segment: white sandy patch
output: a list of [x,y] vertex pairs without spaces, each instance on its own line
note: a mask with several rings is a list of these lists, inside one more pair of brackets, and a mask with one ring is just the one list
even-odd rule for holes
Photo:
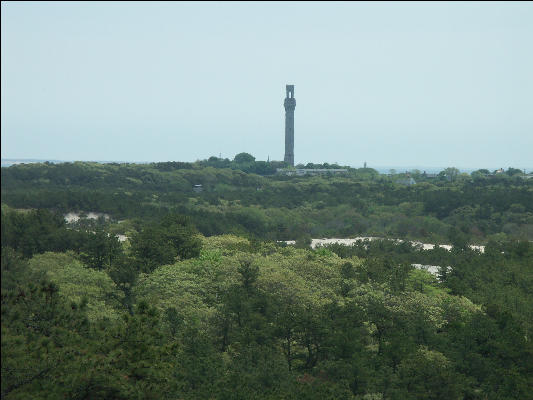
[[[79,221],[81,213],[70,212],[66,214],[65,213],[64,217],[67,223],[70,223]],[[95,212],[89,212],[86,214],[86,218],[96,220],[102,217],[106,220],[109,220],[109,215],[107,214]]]
[[[311,244],[311,248],[315,249],[318,245],[338,244],[350,246],[360,240],[360,241],[369,240],[369,241],[383,239],[379,237],[356,237],[354,238],[324,238],[312,239]],[[434,249],[435,245],[433,244],[429,244],[416,241],[409,242],[416,246],[421,246],[425,250],[429,250]],[[483,253],[485,249],[485,246],[471,245],[470,248],[477,250]],[[452,246],[447,244],[442,244],[437,246],[445,249],[449,251],[452,249]],[[294,245],[296,241],[293,240],[284,242],[289,245]],[[399,239],[387,239],[400,243],[404,240]]]

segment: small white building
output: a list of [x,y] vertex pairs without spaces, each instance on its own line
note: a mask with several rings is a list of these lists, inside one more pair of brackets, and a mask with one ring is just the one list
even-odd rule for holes
[[349,171],[346,169],[289,169],[279,168],[276,170],[277,174],[291,176],[316,175],[339,174],[347,173]]

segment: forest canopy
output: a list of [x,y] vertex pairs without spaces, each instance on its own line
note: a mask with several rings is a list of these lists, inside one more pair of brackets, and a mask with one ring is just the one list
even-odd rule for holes
[[[481,170],[465,176],[450,170],[433,177],[412,173],[416,184],[397,183],[398,174],[381,175],[368,169],[351,169],[344,175],[292,176],[258,173],[254,157],[243,152],[230,161],[215,157],[194,163],[113,164],[79,163],[19,165],[2,169],[1,268],[2,314],[2,398],[139,399],[480,399],[532,399],[533,375],[533,181],[513,169],[497,174]],[[332,244],[310,248],[311,237],[377,236],[350,245]],[[422,247],[411,240],[447,245],[451,247]],[[65,213],[76,213],[80,218],[67,223]],[[88,212],[98,213],[99,219],[87,218]],[[482,250],[468,245],[483,244]]]

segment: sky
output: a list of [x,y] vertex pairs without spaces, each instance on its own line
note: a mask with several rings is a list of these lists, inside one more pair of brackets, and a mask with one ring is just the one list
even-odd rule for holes
[[285,84],[295,84],[295,163],[335,163],[353,166],[407,166],[477,168],[533,168],[533,2],[124,2],[1,2],[1,157],[69,160],[168,161],[193,161],[219,155],[232,159],[237,153],[248,152],[260,160],[283,160],[284,151],[284,110]]

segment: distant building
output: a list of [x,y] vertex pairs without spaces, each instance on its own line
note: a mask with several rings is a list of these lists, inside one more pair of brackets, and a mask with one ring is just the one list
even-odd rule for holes
[[338,174],[343,174],[349,171],[346,169],[288,169],[279,168],[275,171],[279,175],[295,176],[312,175],[317,175]]
[[202,192],[203,190],[203,186],[201,184],[197,184],[193,186],[193,191],[197,193]]
[[411,177],[407,177],[405,178],[399,179],[395,182],[399,184],[408,186],[416,184],[416,181]]

